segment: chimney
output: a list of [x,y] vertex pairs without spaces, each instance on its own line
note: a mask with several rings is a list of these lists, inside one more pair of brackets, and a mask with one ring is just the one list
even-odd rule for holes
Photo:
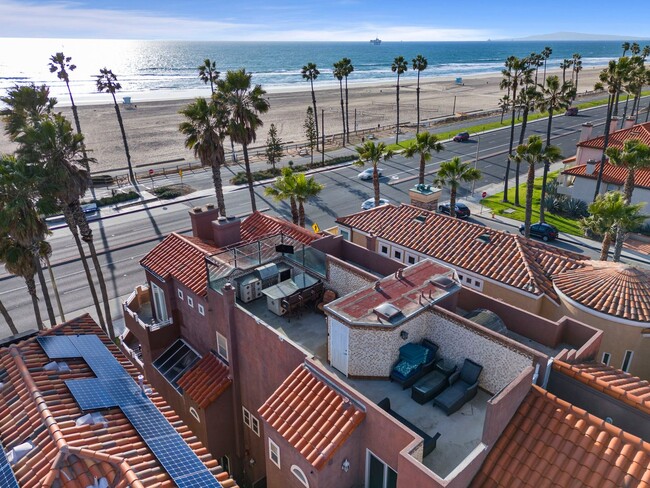
[[624,122],[623,129],[627,129],[632,128],[635,124],[635,118],[633,117],[627,117]]
[[377,239],[373,232],[370,232],[366,237],[366,248],[371,251],[376,252],[377,252]]
[[220,217],[216,220],[212,222],[212,230],[213,240],[216,247],[223,248],[237,243],[241,241],[241,219],[231,216],[227,217]]
[[593,126],[591,123],[587,122],[587,123],[582,124],[581,132],[580,133],[579,142],[583,142],[587,140],[591,139],[592,129],[593,131]]
[[589,159],[586,164],[586,175],[591,175],[594,173],[596,164],[597,164],[597,161],[593,159]]
[[611,118],[610,131],[609,133],[611,134],[616,131],[618,130],[618,117],[615,117],[615,116]]
[[190,219],[191,219],[192,231],[193,236],[205,240],[209,241],[213,239],[211,222],[218,217],[219,211],[211,204],[209,204],[204,207],[195,207],[189,211]]

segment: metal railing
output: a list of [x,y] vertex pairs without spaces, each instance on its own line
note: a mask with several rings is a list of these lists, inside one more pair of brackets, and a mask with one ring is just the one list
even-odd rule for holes
[[[138,285],[123,303],[123,310],[128,315],[143,328],[151,331],[155,331],[166,326],[173,324],[173,318],[170,317],[162,321],[158,321],[153,318],[149,321],[142,320],[142,319],[138,313],[130,308],[132,303],[137,300],[138,302],[138,311],[143,303],[149,303],[148,286],[146,285]],[[147,298],[141,302],[140,297]]]

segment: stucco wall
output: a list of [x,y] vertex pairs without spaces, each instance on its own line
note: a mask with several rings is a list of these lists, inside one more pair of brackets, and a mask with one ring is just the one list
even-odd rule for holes
[[338,297],[344,296],[358,290],[371,284],[378,278],[374,279],[369,274],[361,272],[356,272],[345,263],[334,258],[328,257],[327,261],[328,269],[328,287],[336,291]]

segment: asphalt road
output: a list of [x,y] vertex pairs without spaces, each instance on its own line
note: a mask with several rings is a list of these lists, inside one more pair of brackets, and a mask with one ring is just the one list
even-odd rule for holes
[[[214,201],[214,196],[209,196],[155,208],[96,221],[92,223],[96,244],[111,300],[111,309],[115,318],[121,317],[121,301],[132,292],[133,288],[144,281],[144,274],[138,261],[169,232],[189,232],[190,224],[187,211],[192,207]],[[315,179],[326,186],[320,196],[306,207],[308,223],[316,222],[322,229],[334,225],[336,217],[359,211],[362,202],[373,196],[372,181],[365,182],[357,179],[359,167],[347,166],[324,171],[315,175]],[[51,260],[67,319],[86,311],[92,311],[92,302],[75,247],[67,228],[53,231],[50,241],[54,252]],[[465,143],[447,143],[444,151],[435,155],[426,171],[435,171],[441,162],[457,156],[464,160],[474,160],[479,149],[478,166],[484,178],[475,184],[477,188],[503,181],[509,140],[509,129],[485,133]],[[8,309],[20,331],[35,328],[32,305],[23,280],[8,274],[2,269],[0,276],[0,298]],[[585,121],[594,124],[593,137],[602,133],[605,115],[604,107],[581,112],[577,117],[555,117],[553,121],[553,144],[560,146],[565,156],[573,155],[581,126]],[[408,201],[408,189],[414,185],[418,162],[399,156],[380,165],[385,170],[381,182],[381,195],[395,203]],[[250,211],[249,196],[245,188],[238,189],[231,187],[226,189],[226,202],[229,215],[245,215]],[[278,203],[263,195],[264,185],[256,186],[258,208],[268,207],[270,213],[290,218],[289,206],[285,203]],[[199,190],[213,187],[209,170],[184,174],[184,182]],[[529,123],[527,135],[537,134],[545,138],[547,121],[543,119]],[[558,243],[558,246],[597,257],[597,252],[566,243]],[[0,337],[8,336],[10,331],[2,319],[0,323]],[[473,217],[473,221],[499,227],[495,222]],[[470,188],[464,188],[462,194],[469,193]],[[514,230],[506,225],[503,230]],[[527,170],[522,165],[521,174]],[[42,315],[46,318],[43,304]],[[156,185],[164,184],[155,180]]]

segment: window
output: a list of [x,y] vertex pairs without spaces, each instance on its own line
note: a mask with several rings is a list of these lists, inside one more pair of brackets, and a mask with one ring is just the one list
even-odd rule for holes
[[220,464],[224,470],[225,471],[229,473],[230,471],[230,461],[228,456],[225,455],[220,458]]
[[401,251],[395,250],[394,251],[394,258],[397,259],[402,259],[402,255]]
[[409,265],[410,263],[411,265],[416,263],[416,258],[413,256],[408,256],[407,260]]
[[200,418],[198,413],[194,407],[190,407],[189,410],[190,414],[198,421],[200,422]]
[[604,352],[602,358],[602,363],[609,366],[611,357],[610,353],[606,352]]
[[340,230],[340,233],[343,239],[345,240],[349,240],[349,232],[346,230]]
[[280,460],[280,453],[279,446],[275,443],[269,438],[269,457],[272,462],[279,468],[281,467]]
[[623,371],[628,372],[630,367],[633,356],[633,352],[634,351],[626,350],[623,362],[621,368]]
[[258,437],[260,436],[260,432],[259,421],[256,417],[252,416],[251,417],[251,429]]
[[249,411],[244,407],[242,405],[243,418],[244,424],[250,428],[251,426],[251,415]]
[[183,339],[178,339],[157,359],[153,363],[157,370],[180,392],[183,391],[176,382],[201,358]]
[[192,297],[188,295],[187,298],[187,304],[192,308],[194,307],[194,303]]
[[243,417],[243,421],[245,425],[251,429],[258,437],[260,434],[259,420],[255,417],[243,406],[242,407]]
[[375,456],[369,449],[367,452],[366,475],[366,487],[371,488],[397,488],[397,473],[379,458]]
[[199,314],[203,316],[205,316],[205,310],[203,305],[199,304],[197,306]]
[[157,319],[162,322],[168,319],[167,311],[164,293],[160,287],[153,283],[151,283],[151,288],[154,305],[155,314]]
[[472,281],[470,277],[466,277],[466,282],[470,284],[471,284]]
[[228,346],[226,337],[218,332],[216,333],[217,339],[217,352],[220,357],[226,361],[228,361]]
[[177,290],[178,298],[181,300],[183,300],[184,296],[183,291],[179,289]]
[[478,280],[474,280],[474,285],[478,287],[479,285],[480,287],[480,282]]
[[388,246],[384,245],[381,245],[380,252],[383,254],[388,255]]
[[307,488],[309,488],[309,484],[305,474],[304,473],[298,466],[294,465],[291,467],[291,471],[296,477],[300,482],[303,485]]
[[459,281],[462,283],[463,279],[463,275],[458,274]]

